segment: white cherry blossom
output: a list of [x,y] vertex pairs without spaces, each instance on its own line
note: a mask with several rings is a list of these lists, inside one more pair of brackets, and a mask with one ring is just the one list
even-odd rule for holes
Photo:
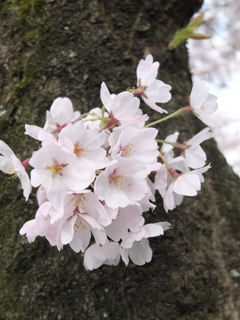
[[115,241],[126,238],[129,230],[133,232],[138,232],[139,228],[143,226],[144,222],[144,218],[142,216],[142,211],[140,206],[134,205],[130,205],[126,207],[118,209],[118,213],[116,217],[112,222],[111,224],[105,227],[105,230],[108,237]]
[[87,270],[91,270],[99,268],[102,264],[113,265],[115,266],[118,265],[120,258],[120,248],[118,243],[114,242],[106,241],[104,245],[100,244],[101,245],[95,244],[91,245],[86,251],[84,255],[84,266]]
[[79,110],[74,112],[71,100],[69,98],[65,97],[64,98],[58,97],[60,98],[55,99],[52,105],[51,106],[50,111],[47,111],[46,118],[46,122],[44,126],[44,128],[47,132],[54,133],[60,132],[65,126],[71,122],[76,120],[80,115],[80,114]]
[[95,130],[90,130],[85,128],[81,122],[76,122],[78,123],[70,124],[62,130],[59,134],[59,142],[61,143],[65,150],[75,155],[79,162],[83,165],[91,166],[94,170],[104,168],[108,162],[106,156],[106,150],[101,147],[105,141],[105,134],[103,133],[101,134]]
[[101,90],[100,94],[103,105],[104,105],[111,117],[110,121],[114,124],[114,122],[122,124],[127,123],[128,125],[132,121],[136,121],[137,119],[141,120],[142,112],[140,108],[139,109],[140,104],[140,100],[131,93],[126,91],[120,93],[112,98],[107,87],[104,81],[101,86]]
[[118,128],[114,129],[109,138],[109,143],[110,147],[109,153],[111,153],[111,156],[114,157],[118,154],[123,158],[134,159],[141,161],[145,164],[149,164],[155,161],[159,153],[158,149],[158,145],[155,139],[157,135],[158,131],[154,128],[141,128],[128,127],[124,129]]
[[212,127],[216,127],[218,125],[212,120],[212,116],[217,109],[218,105],[216,101],[217,97],[209,93],[209,89],[207,86],[206,82],[202,80],[195,83],[194,83],[190,96],[190,105],[193,111],[194,115],[195,115],[204,123],[208,126]]
[[103,200],[110,207],[114,209],[120,207],[125,207],[138,201],[142,199],[148,191],[148,186],[146,180],[141,178],[136,175],[145,169],[144,163],[136,160],[122,158],[118,158],[111,161],[104,171],[100,173],[96,180],[95,185],[95,192],[100,200]]
[[25,172],[25,168],[22,163],[17,157],[10,147],[4,142],[0,139],[0,154],[2,154],[2,156],[0,156],[0,170],[15,177],[19,177],[23,191],[24,197],[25,197],[27,201],[32,188],[31,185],[30,180],[26,171]]
[[86,213],[76,213],[71,217],[70,217],[62,224],[60,232],[60,240],[63,245],[69,244],[72,249],[76,252],[84,252],[88,246],[90,242],[92,233],[95,240],[98,244],[104,244],[107,238],[102,226],[96,221],[93,217]]
[[185,156],[186,163],[188,166],[194,169],[202,167],[205,165],[207,158],[206,154],[203,150],[200,145],[202,142],[207,140],[213,137],[213,133],[209,132],[211,128],[205,128],[189,140],[183,144],[187,146],[187,147],[183,153],[184,158]]
[[70,191],[79,192],[87,188],[94,179],[95,175],[94,171],[86,165],[84,166],[78,162],[75,156],[63,150],[59,144],[51,142],[45,145],[33,155],[29,163],[34,168],[31,172],[31,182],[34,187],[41,185],[45,188],[48,199],[56,206],[60,201],[62,197],[62,193]]
[[143,58],[139,63],[137,69],[137,84],[138,88],[133,92],[136,94],[140,94],[145,103],[151,108],[156,111],[162,113],[167,113],[167,111],[158,106],[156,103],[164,103],[168,102],[171,98],[171,94],[169,91],[171,90],[171,86],[166,84],[162,81],[156,79],[158,71],[159,66],[159,62],[153,62],[153,58],[152,55],[148,55],[145,60]]
[[165,222],[160,222],[152,224],[148,224],[141,227],[139,231],[135,233],[129,232],[126,238],[121,244],[122,249],[121,250],[121,254],[123,261],[127,266],[129,262],[129,257],[133,262],[134,264],[139,265],[143,265],[147,262],[150,262],[152,258],[152,249],[150,248],[148,238],[151,237],[155,237],[161,235],[163,235],[165,230],[167,230],[170,226],[170,224]]
[[[150,118],[140,110],[140,100],[134,95],[140,95],[148,106],[160,113],[168,112],[156,104],[168,102],[171,97],[170,86],[156,79],[160,63],[154,62],[151,54],[144,59],[137,65],[137,88],[111,95],[105,83],[101,84],[100,97],[103,107],[97,107],[81,115],[79,111],[74,112],[70,98],[56,98],[47,114],[44,128],[27,124],[25,134],[41,142],[41,147],[32,153],[31,157],[21,162],[7,145],[0,139],[0,171],[20,177],[25,198],[28,199],[32,187],[38,187],[36,196],[39,207],[33,219],[25,222],[20,231],[20,235],[26,235],[29,242],[33,242],[38,236],[45,237],[51,245],[61,251],[67,244],[77,253],[84,252],[84,265],[87,270],[92,270],[104,265],[117,265],[121,258],[127,266],[130,260],[137,265],[142,265],[152,260],[152,252],[148,238],[162,235],[170,226],[169,222],[145,223],[144,213],[151,209],[150,216],[155,207],[155,190],[162,196],[165,211],[172,210],[183,201],[184,196],[195,196],[201,189],[201,184],[204,180],[203,173],[209,169],[210,165],[205,166],[206,156],[200,144],[213,136],[208,127],[182,144],[177,142],[179,131],[167,136],[165,141],[157,135],[163,134],[165,126],[158,130],[151,127],[170,118],[190,112],[207,124],[213,126],[212,116],[217,107],[216,97],[209,92],[205,82],[201,81],[194,84],[190,97],[190,104],[186,107],[181,108],[169,116],[144,124]],[[28,164],[32,165],[31,183],[25,168]],[[180,149],[181,156],[174,157],[173,147]],[[159,149],[158,143],[164,144]]]

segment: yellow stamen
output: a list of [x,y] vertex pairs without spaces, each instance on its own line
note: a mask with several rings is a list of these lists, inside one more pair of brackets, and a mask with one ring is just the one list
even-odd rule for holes
[[6,169],[9,171],[6,173],[12,175],[13,180],[14,179],[18,177],[17,172],[14,168],[14,166],[12,165],[7,165]]
[[79,228],[82,228],[84,230],[86,229],[86,225],[83,223],[83,219],[82,218],[78,216],[76,221],[74,225],[74,231],[77,232]]
[[116,175],[115,172],[115,170],[112,175],[110,177],[110,183],[113,183],[117,189],[118,188],[123,189],[124,185],[124,180],[127,180],[124,178],[124,174],[122,174]]
[[132,155],[135,155],[136,151],[132,148],[135,146],[131,143],[129,143],[124,147],[120,147],[120,151],[123,152],[120,154],[124,157],[128,157]]
[[85,154],[83,153],[89,151],[85,149],[89,148],[87,147],[84,148],[84,145],[79,143],[76,143],[74,146],[74,152],[78,157],[83,156],[83,157],[87,155]]
[[46,169],[48,169],[52,172],[52,176],[54,177],[58,175],[63,176],[64,170],[64,168],[69,164],[60,164],[55,160],[53,160],[53,165],[50,165],[46,166]]

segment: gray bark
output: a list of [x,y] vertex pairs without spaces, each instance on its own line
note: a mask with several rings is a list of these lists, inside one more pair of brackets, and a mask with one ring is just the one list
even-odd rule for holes
[[[152,240],[153,261],[141,267],[131,264],[127,267],[122,263],[116,267],[104,266],[95,271],[89,272],[82,267],[82,255],[74,253],[67,245],[60,253],[43,238],[39,238],[31,245],[18,232],[24,222],[34,217],[37,208],[34,193],[26,204],[17,182],[1,173],[0,194],[0,257],[0,320],[22,319],[26,320],[53,319],[73,320],[96,319],[157,319],[161,320],[180,319],[236,320],[240,318],[239,279],[231,270],[239,270],[239,241],[240,201],[238,195],[240,188],[239,179],[234,175],[217,149],[214,140],[203,144],[213,168],[205,174],[206,180],[199,195],[194,198],[186,198],[178,209],[166,214],[162,207],[162,201],[159,196],[157,210],[147,215],[148,221],[169,221],[173,226],[164,236]],[[182,45],[172,52],[166,48],[176,30],[184,27],[202,2],[198,0],[185,1],[173,0],[133,1],[83,0],[8,0],[0,2],[0,67],[1,71],[0,84],[1,101],[0,136],[23,159],[28,157],[34,149],[38,148],[38,143],[23,135],[25,123],[43,126],[46,111],[57,96],[68,96],[73,102],[76,110],[83,112],[101,105],[99,91],[101,82],[105,81],[112,92],[119,92],[136,83],[135,69],[139,60],[148,53],[153,54],[154,59],[161,62],[160,79],[172,85],[173,100],[166,106],[170,112],[187,105],[191,84],[186,47]],[[181,129],[182,142],[189,138],[203,127],[200,122],[188,115],[168,122],[159,128],[162,137]],[[157,115],[152,113],[151,119],[156,119]]]

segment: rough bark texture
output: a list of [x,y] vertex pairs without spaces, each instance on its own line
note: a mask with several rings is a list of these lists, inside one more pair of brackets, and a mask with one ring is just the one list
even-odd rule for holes
[[[40,237],[31,245],[18,232],[25,221],[33,218],[37,207],[34,194],[26,204],[17,182],[2,174],[0,186],[0,245],[0,320],[26,320],[57,319],[61,320],[108,319],[148,320],[193,319],[236,320],[240,318],[239,278],[232,270],[239,271],[240,219],[239,179],[233,174],[216,148],[213,140],[204,145],[213,168],[205,174],[206,181],[198,197],[185,199],[182,206],[166,215],[159,196],[158,208],[146,218],[150,221],[169,221],[173,225],[164,237],[153,239],[151,243],[154,253],[152,262],[140,268],[131,264],[126,268],[123,263],[116,267],[105,266],[93,272],[86,272],[82,265],[82,255],[74,253],[67,245],[61,253]],[[1,70],[0,85],[1,100],[0,137],[24,160],[38,144],[23,134],[25,123],[43,125],[46,111],[57,96],[68,96],[73,102],[76,110],[84,111],[101,105],[99,97],[100,83],[105,80],[112,92],[119,92],[136,83],[135,70],[138,60],[148,53],[152,53],[155,60],[161,61],[161,79],[173,86],[173,98],[168,105],[169,112],[187,105],[191,85],[186,48],[182,45],[174,51],[168,51],[167,45],[176,30],[184,26],[201,4],[201,0],[154,0],[150,1],[134,0],[113,1],[107,0],[1,0],[0,5],[0,66]],[[169,122],[160,128],[161,137],[181,129],[182,142],[202,129],[202,124],[189,115]],[[153,114],[151,119],[156,119],[158,115]]]

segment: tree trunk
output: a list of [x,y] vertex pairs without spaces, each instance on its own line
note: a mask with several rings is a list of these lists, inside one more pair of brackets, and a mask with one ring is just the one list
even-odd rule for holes
[[[213,168],[206,173],[202,191],[194,198],[185,198],[183,204],[175,211],[165,214],[160,197],[155,211],[147,215],[148,221],[169,221],[173,226],[163,236],[150,241],[154,256],[151,262],[141,267],[130,264],[127,268],[122,261],[117,267],[104,266],[94,271],[86,271],[82,264],[82,255],[74,253],[67,245],[60,253],[43,238],[39,238],[30,245],[24,237],[19,235],[19,230],[24,222],[34,218],[37,206],[34,194],[25,202],[17,182],[1,173],[0,196],[1,236],[0,315],[1,320],[39,320],[43,319],[82,320],[96,319],[159,320],[182,319],[235,320],[240,319],[239,270],[240,218],[239,179],[234,175],[217,149],[214,141],[207,141],[204,146]],[[0,85],[1,98],[0,115],[0,139],[8,143],[21,159],[26,159],[39,144],[24,134],[24,124],[44,125],[46,111],[57,96],[68,96],[73,102],[76,110],[83,112],[101,105],[99,94],[101,81],[105,81],[112,92],[119,92],[136,84],[135,72],[138,61],[150,52],[154,59],[161,62],[160,79],[173,86],[173,98],[166,108],[171,112],[187,105],[191,86],[191,77],[188,70],[188,60],[186,48],[183,44],[173,51],[169,51],[167,46],[176,31],[184,26],[201,4],[201,0],[154,0],[150,1],[134,0],[117,1],[113,0],[8,0],[0,2],[0,35],[0,66],[1,70]],[[162,138],[180,129],[182,142],[188,139],[204,126],[190,114],[167,122],[159,128]],[[157,119],[158,115],[152,112],[151,119]]]

